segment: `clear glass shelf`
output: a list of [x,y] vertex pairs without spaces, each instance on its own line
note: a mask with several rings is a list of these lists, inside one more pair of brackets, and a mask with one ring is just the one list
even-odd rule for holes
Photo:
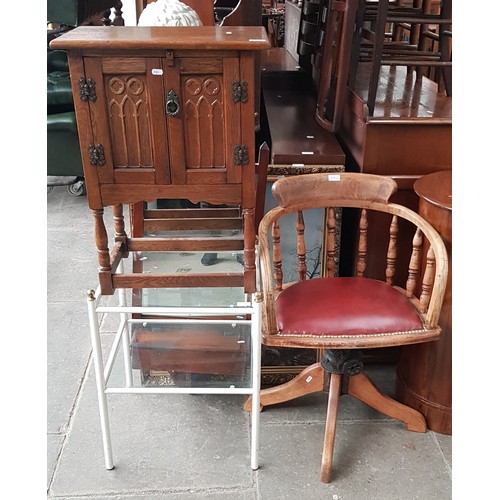
[[[243,271],[243,251],[227,252],[206,252],[192,251],[188,252],[148,251],[132,252],[133,272],[139,272],[144,274],[151,273],[180,273],[184,274],[195,273],[201,273],[205,274],[216,273],[239,273]],[[210,253],[210,265],[204,264],[204,259],[209,257]]]
[[244,307],[245,301],[245,294],[242,288],[238,287],[230,288],[223,287],[219,288],[201,288],[197,289],[189,288],[178,288],[174,289],[162,288],[155,288],[137,289],[133,290],[133,300],[132,304],[147,307],[191,307],[193,308],[222,307],[234,308],[239,307]]
[[175,388],[252,389],[252,352],[251,324],[249,320],[216,319],[212,320],[156,319],[132,319],[127,322],[128,330],[123,334],[128,338],[127,361],[130,365],[130,372],[127,370],[121,342],[107,383],[108,388],[128,387],[137,388],[153,388],[158,387]]
[[[211,265],[204,265],[201,259],[209,257],[206,252],[191,252],[144,251],[140,252],[132,252],[129,259],[125,260],[126,272],[146,274],[206,274],[243,273],[243,252],[211,252]],[[198,288],[146,288],[133,290],[132,299],[132,305],[137,306],[160,307],[166,306],[171,307],[239,307],[246,299],[243,287],[211,287],[205,286]]]

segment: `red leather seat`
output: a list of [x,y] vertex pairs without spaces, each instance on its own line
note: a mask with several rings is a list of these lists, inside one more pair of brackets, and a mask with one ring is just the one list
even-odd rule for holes
[[277,335],[283,336],[290,335],[331,337],[352,336],[376,336],[401,335],[425,330],[421,317],[413,306],[402,293],[383,282],[371,279],[346,277],[344,278],[319,278],[299,282],[283,290],[276,299],[275,306],[276,322],[278,330]]

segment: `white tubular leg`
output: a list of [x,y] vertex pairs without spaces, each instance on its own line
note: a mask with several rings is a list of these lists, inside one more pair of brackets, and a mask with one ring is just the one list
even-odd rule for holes
[[260,293],[254,294],[254,309],[252,321],[252,349],[253,353],[252,372],[252,387],[253,391],[252,396],[251,436],[251,468],[256,471],[259,467],[258,457],[259,449],[259,437],[260,415],[260,392],[261,370],[261,312],[262,298]]
[[107,402],[107,397],[105,393],[104,367],[103,362],[99,330],[98,318],[96,310],[95,297],[95,292],[91,289],[87,294],[87,301],[89,321],[92,344],[93,352],[93,358],[95,371],[99,411],[102,436],[104,449],[105,463],[106,469],[110,470],[114,468],[110,435],[109,418]]

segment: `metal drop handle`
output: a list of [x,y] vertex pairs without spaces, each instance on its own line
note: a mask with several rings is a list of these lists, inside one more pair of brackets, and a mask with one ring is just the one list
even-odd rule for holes
[[180,109],[180,106],[178,97],[174,91],[170,90],[168,93],[167,97],[166,106],[166,113],[170,116],[175,116],[179,113]]

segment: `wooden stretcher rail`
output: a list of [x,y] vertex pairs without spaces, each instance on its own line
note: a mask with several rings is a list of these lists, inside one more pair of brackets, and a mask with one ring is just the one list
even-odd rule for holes
[[213,216],[220,217],[237,217],[241,215],[241,212],[239,208],[214,208],[202,209],[196,208],[192,209],[186,208],[180,209],[150,209],[144,210],[144,219],[169,218],[204,218],[208,216],[213,217]]
[[171,274],[167,275],[161,274],[115,274],[112,278],[114,288],[187,288],[210,287],[242,287],[244,283],[243,273],[224,273],[202,274],[195,273],[187,274]]
[[212,237],[192,239],[186,238],[170,238],[166,239],[160,238],[130,238],[128,241],[128,251],[201,251],[199,250],[215,252],[220,251],[236,251],[244,249],[244,243],[241,237],[227,238],[222,238]]
[[149,231],[187,230],[212,230],[235,229],[242,229],[243,224],[241,218],[190,218],[182,219],[178,218],[170,219],[164,218],[162,219],[146,219],[144,222],[144,230]]

